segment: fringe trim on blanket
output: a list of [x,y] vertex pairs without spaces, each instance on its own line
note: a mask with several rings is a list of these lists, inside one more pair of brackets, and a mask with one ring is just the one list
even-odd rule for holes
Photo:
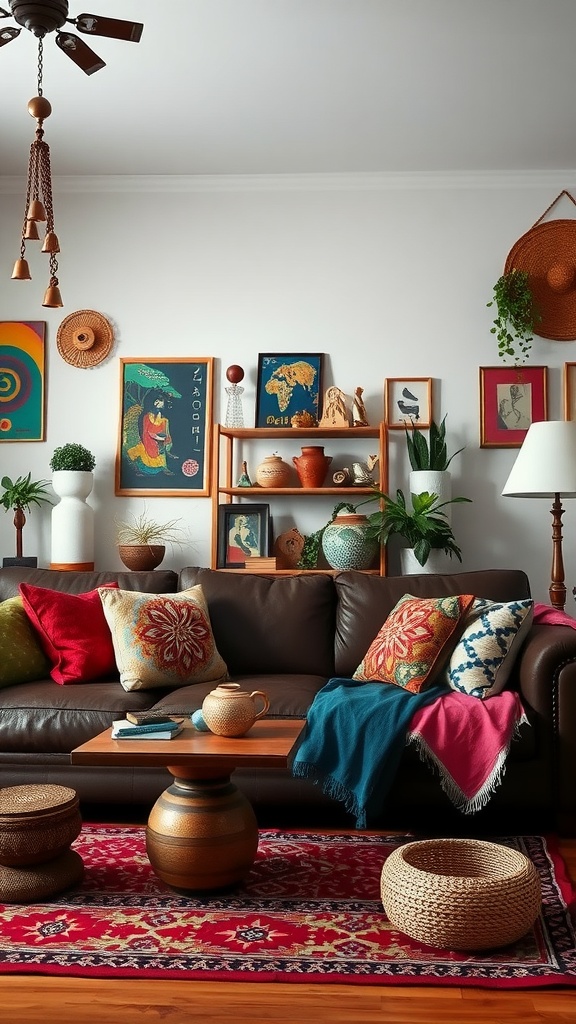
[[321,784],[322,790],[325,795],[334,800],[343,803],[346,811],[355,817],[355,825],[357,829],[367,829],[366,811],[359,806],[354,794],[331,775],[321,776],[314,764],[299,761],[292,764],[292,773],[294,777],[310,779],[316,785]]
[[407,745],[412,744],[416,747],[421,760],[439,772],[441,787],[457,810],[465,814],[475,814],[486,805],[502,781],[506,770],[506,761],[510,748],[513,739],[518,738],[521,724],[529,724],[525,712],[515,725],[513,734],[508,742],[502,749],[498,755],[491,771],[481,787],[473,796],[469,797],[465,794],[441,761],[419,733],[409,732],[407,736]]

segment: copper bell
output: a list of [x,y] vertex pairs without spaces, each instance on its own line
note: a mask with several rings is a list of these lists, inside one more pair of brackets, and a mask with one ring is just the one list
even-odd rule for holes
[[12,279],[19,280],[31,280],[31,276],[27,259],[21,258],[15,261],[12,275]]
[[46,221],[46,215],[44,206],[39,199],[34,199],[30,202],[27,214],[27,220],[38,221]]
[[41,251],[45,253],[56,253],[60,252],[59,241],[57,235],[52,231],[48,231],[45,236]]
[[42,305],[45,307],[55,308],[62,307],[63,304],[57,279],[53,277],[45,293]]
[[35,220],[28,220],[27,218],[24,236],[25,240],[39,240],[39,236]]

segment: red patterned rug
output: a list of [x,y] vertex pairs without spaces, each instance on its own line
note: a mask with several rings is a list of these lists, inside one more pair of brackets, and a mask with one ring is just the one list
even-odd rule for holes
[[575,929],[569,912],[574,895],[554,841],[536,837],[497,839],[529,856],[539,871],[543,896],[542,914],[526,938],[502,950],[469,954],[443,951],[417,943],[389,926],[379,898],[380,873],[385,857],[400,843],[415,838],[363,833],[332,834],[262,831],[256,864],[245,884],[224,894],[190,898],[173,892],[155,877],[145,853],[145,829],[140,827],[85,825],[74,845],[86,864],[83,884],[41,905],[0,905],[0,973],[34,973],[76,976],[171,978],[182,979],[448,985],[521,988],[549,985],[576,986]]

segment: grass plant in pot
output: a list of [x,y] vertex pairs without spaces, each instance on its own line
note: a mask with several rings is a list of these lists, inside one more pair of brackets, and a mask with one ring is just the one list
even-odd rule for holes
[[7,476],[3,477],[0,482],[4,492],[0,495],[0,504],[7,511],[14,511],[14,524],[16,531],[16,558],[3,558],[3,566],[23,565],[30,567],[37,567],[37,557],[23,557],[23,528],[26,522],[26,513],[30,513],[33,505],[39,506],[43,503],[51,504],[52,500],[45,488],[50,484],[47,480],[32,481],[30,472],[24,477],[19,477],[14,481]]
[[82,445],[76,442],[71,442],[55,449],[49,464],[52,471],[52,486],[61,501],[53,508],[51,530],[51,568],[63,570],[90,571],[94,569],[94,510],[86,501],[93,488],[93,471],[96,461],[94,455]]
[[117,522],[118,553],[123,564],[129,569],[135,571],[150,571],[158,567],[165,557],[166,545],[181,546],[186,538],[184,532],[178,525],[181,519],[173,519],[162,523],[151,519],[146,508],[141,513],[130,513],[128,519]]
[[438,566],[432,558],[434,553],[441,552],[450,557],[454,555],[462,562],[461,550],[456,542],[451,525],[444,511],[445,507],[456,503],[469,502],[469,498],[458,496],[446,502],[439,501],[437,494],[425,492],[411,495],[409,506],[401,489],[397,489],[395,501],[388,495],[378,491],[367,501],[380,500],[383,506],[368,516],[369,524],[369,535],[377,539],[381,545],[386,545],[391,536],[397,535],[406,541],[406,550],[412,552],[415,562],[414,569],[404,559],[403,572],[438,572]]

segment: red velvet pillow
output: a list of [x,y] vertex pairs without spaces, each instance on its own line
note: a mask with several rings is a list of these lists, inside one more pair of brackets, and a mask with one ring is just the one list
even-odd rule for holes
[[[61,685],[84,682],[115,673],[117,669],[110,630],[105,618],[98,589],[83,594],[75,595],[21,583],[19,588],[25,610],[39,637],[41,645],[52,666],[50,673],[53,680]],[[114,589],[118,588],[117,582],[105,585]]]

